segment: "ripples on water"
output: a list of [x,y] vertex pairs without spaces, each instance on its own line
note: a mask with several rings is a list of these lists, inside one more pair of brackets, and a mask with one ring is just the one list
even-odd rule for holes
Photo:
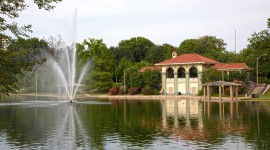
[[0,100],[0,149],[163,149],[265,149],[269,149],[270,141],[270,112],[269,103],[255,102],[223,103],[210,103],[191,100],[155,100],[151,101],[129,100],[89,100],[77,101],[73,103],[51,99],[30,97],[17,97],[16,99],[6,100]]

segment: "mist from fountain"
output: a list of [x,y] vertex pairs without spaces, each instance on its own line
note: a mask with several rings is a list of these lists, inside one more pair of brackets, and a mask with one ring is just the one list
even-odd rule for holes
[[71,47],[67,47],[61,50],[61,55],[58,59],[60,60],[56,60],[52,58],[49,58],[48,61],[50,61],[56,73],[56,75],[60,80],[61,84],[57,86],[59,86],[64,87],[67,97],[70,102],[73,102],[74,99],[78,90],[79,86],[81,86],[81,83],[89,67],[90,62],[86,63],[82,68],[81,72],[80,72],[78,80],[76,80],[76,74],[77,70],[76,65],[77,58],[76,57],[77,53],[75,52],[77,51],[76,46],[76,38],[77,30],[76,32],[77,26],[76,28],[77,13],[77,9],[75,9],[73,25],[72,37],[72,41],[73,43]]

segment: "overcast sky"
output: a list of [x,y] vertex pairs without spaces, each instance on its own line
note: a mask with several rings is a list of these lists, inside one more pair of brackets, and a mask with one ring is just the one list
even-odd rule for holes
[[[181,42],[186,39],[197,38],[208,35],[215,36],[224,40],[227,45],[227,51],[234,51],[235,47],[235,30],[236,32],[236,45],[237,53],[248,45],[248,39],[252,33],[260,31],[267,28],[267,18],[270,18],[270,0],[66,0],[56,5],[55,9],[49,12],[43,10],[39,10],[30,0],[26,0],[30,6],[27,10],[20,14],[20,18],[17,21],[21,24],[33,24],[33,30],[32,37],[46,38],[53,36],[61,35],[64,40],[69,44],[72,40],[72,35],[75,18],[77,18],[77,42],[81,42],[85,39],[92,38],[103,39],[107,46],[116,46],[122,40],[129,39],[133,37],[141,36],[147,38],[156,44],[160,45],[166,43],[171,44],[178,47]],[[76,7],[77,9],[77,17],[74,16]]]

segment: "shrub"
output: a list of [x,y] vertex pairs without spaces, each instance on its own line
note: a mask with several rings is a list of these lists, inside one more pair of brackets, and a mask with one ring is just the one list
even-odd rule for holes
[[159,95],[160,94],[159,91],[160,90],[154,89],[153,92],[154,95]]
[[109,91],[109,94],[112,95],[117,95],[119,92],[119,88],[120,90],[119,86],[114,86],[116,87],[112,87]]
[[136,87],[132,87],[128,89],[128,93],[131,95],[134,95],[138,93],[138,89]]
[[120,87],[118,94],[120,95],[124,95],[124,88],[122,87]]
[[142,89],[142,94],[146,95],[150,95],[153,94],[153,91],[151,87],[149,86],[147,86]]

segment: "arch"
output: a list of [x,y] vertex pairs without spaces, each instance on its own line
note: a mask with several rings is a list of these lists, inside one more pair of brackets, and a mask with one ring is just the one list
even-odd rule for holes
[[177,73],[177,77],[180,78],[185,78],[185,69],[183,67],[179,67],[181,68],[178,68]]
[[189,70],[189,77],[192,78],[197,78],[198,76],[198,69],[195,67],[191,67]]
[[166,71],[166,78],[174,78],[174,71],[170,66]]

